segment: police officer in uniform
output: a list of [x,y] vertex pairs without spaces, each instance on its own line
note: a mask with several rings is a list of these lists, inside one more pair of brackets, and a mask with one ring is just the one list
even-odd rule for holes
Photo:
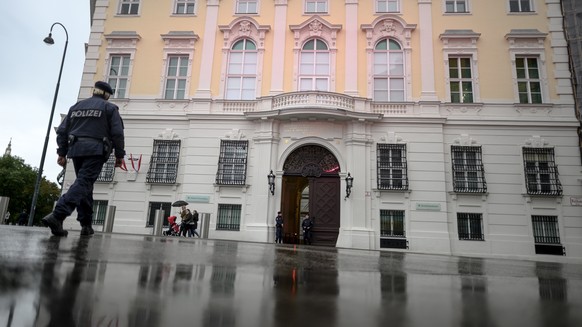
[[66,156],[72,159],[76,175],[76,179],[67,192],[60,197],[52,213],[42,218],[43,224],[51,229],[52,234],[56,236],[67,236],[68,232],[62,228],[63,220],[70,215],[76,208],[81,228],[81,235],[91,235],[95,233],[92,227],[93,205],[93,186],[112,151],[115,150],[115,167],[121,166],[125,153],[123,122],[116,105],[107,101],[113,93],[111,86],[107,83],[100,81],[95,83],[92,97],[78,102],[70,108],[68,114],[57,129],[57,152],[58,156],[57,163],[64,168],[67,162]]

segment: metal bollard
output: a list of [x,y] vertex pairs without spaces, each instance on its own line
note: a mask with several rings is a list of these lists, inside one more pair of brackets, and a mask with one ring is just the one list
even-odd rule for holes
[[103,226],[102,232],[108,233],[112,233],[114,221],[115,219],[116,206],[108,206],[106,215],[105,220]]
[[163,227],[164,217],[165,213],[164,210],[158,209],[157,208],[155,216],[154,225],[152,233],[153,236],[161,236]]

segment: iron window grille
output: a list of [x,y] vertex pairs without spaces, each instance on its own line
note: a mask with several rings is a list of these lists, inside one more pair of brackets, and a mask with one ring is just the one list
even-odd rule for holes
[[105,183],[113,181],[115,169],[115,159],[116,159],[114,155],[110,155],[110,156],[103,166],[101,171],[97,179],[97,182],[105,182]]
[[244,140],[221,140],[219,161],[218,164],[218,169],[216,177],[216,184],[221,185],[244,185],[246,181],[246,173],[248,149],[248,141]]
[[137,15],[139,10],[140,0],[121,0],[121,3],[120,10],[119,14],[124,15]]
[[195,10],[195,0],[176,0],[175,14],[194,14]]
[[453,178],[453,188],[455,192],[464,193],[484,193],[487,191],[487,187],[484,175],[484,168],[482,160],[482,148],[479,146],[452,146],[451,149]]
[[107,213],[108,201],[104,200],[95,200],[93,203],[93,217],[92,224],[95,225],[103,225],[105,220],[106,214]]
[[482,227],[482,214],[478,213],[457,213],[457,220],[459,240],[484,240],[484,237]]
[[405,237],[404,222],[404,211],[400,210],[380,210],[380,237]]
[[523,154],[527,193],[531,195],[562,195],[562,187],[559,179],[557,165],[556,167],[554,156],[554,149],[550,148],[537,148],[523,147]]
[[377,144],[377,183],[378,189],[385,190],[408,190],[407,166],[406,149],[406,144]]
[[166,217],[170,216],[171,214],[171,202],[149,202],[149,211],[147,223],[146,227],[150,227],[154,226],[154,224],[156,217],[156,210],[163,210],[164,212],[163,226],[168,226],[168,222]]
[[538,216],[534,215],[532,218],[533,232],[534,236],[534,240],[536,244],[552,244],[557,245],[561,244],[560,239],[558,227],[557,216]]
[[146,178],[146,183],[159,184],[172,184],[176,183],[181,140],[154,140],[153,151],[150,161],[150,166]]
[[241,204],[218,204],[218,215],[217,219],[216,230],[240,231],[241,209]]

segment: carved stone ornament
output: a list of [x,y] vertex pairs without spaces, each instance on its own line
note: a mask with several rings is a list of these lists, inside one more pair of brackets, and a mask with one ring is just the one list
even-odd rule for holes
[[178,134],[175,133],[172,128],[167,128],[169,129],[166,129],[162,132],[158,134],[158,138],[159,137],[164,140],[171,140],[176,139],[178,138]]
[[244,36],[250,36],[251,30],[251,23],[248,21],[242,21],[240,22],[239,31],[239,35]]
[[382,26],[380,28],[381,33],[384,35],[394,35],[396,28],[392,19],[387,19],[382,22]]
[[462,135],[458,138],[454,139],[453,143],[456,145],[465,146],[470,146],[476,144],[477,142],[467,134],[460,134]]
[[317,20],[313,20],[309,25],[310,35],[315,36],[320,36],[322,31],[322,23]]
[[290,154],[284,163],[283,170],[285,174],[298,175],[306,177],[318,177],[324,174],[330,175],[338,175],[340,168],[339,163],[334,155],[330,151],[323,147],[316,145],[306,145],[297,149]]
[[535,135],[530,138],[526,139],[525,144],[525,145],[533,147],[541,147],[548,146],[549,144],[546,140],[540,137],[540,136]]

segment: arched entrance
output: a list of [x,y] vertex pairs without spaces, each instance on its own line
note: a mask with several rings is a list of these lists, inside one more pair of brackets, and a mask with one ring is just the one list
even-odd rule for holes
[[339,164],[335,156],[324,147],[316,145],[305,145],[292,152],[286,159],[283,167],[282,194],[281,210],[284,218],[284,242],[289,243],[300,243],[301,223],[304,213],[314,217],[313,240],[312,244],[317,245],[335,246],[338,237],[340,222],[340,191]]

